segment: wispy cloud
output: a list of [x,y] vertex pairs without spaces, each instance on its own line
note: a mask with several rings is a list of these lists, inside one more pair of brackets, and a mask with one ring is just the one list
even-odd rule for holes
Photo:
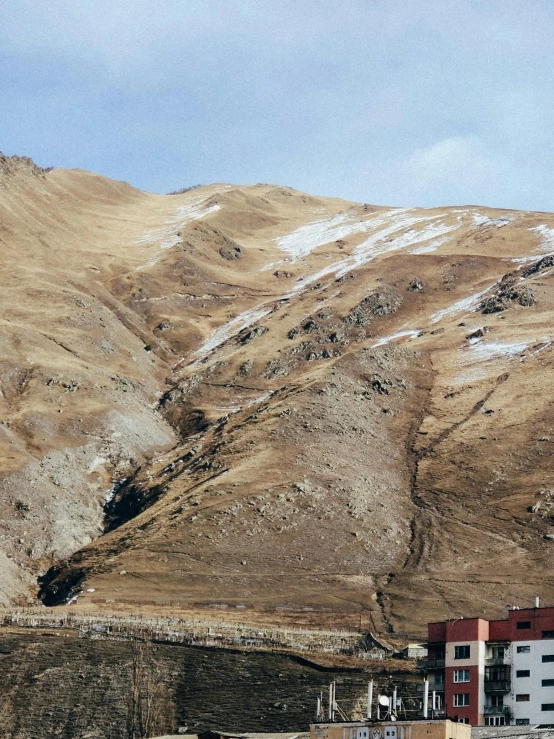
[[438,3],[434,0],[301,0],[121,0],[117,3],[100,0],[5,0],[2,6],[0,150],[30,154],[44,164],[82,166],[156,190],[168,190],[198,181],[275,182],[358,200],[401,205],[423,205],[474,202],[510,207],[554,209],[554,134],[550,125],[554,112],[554,46],[554,5],[546,0]]

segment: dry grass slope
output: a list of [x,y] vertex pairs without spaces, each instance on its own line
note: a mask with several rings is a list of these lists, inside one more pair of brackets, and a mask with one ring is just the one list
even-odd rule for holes
[[0,256],[3,264],[0,452],[3,458],[0,551],[3,602],[33,600],[35,577],[42,575],[41,597],[52,606],[78,596],[73,608],[106,611],[171,608],[199,612],[217,605],[241,620],[360,626],[384,633],[419,633],[428,619],[471,613],[500,616],[506,602],[529,602],[536,591],[553,601],[553,471],[552,348],[554,216],[471,207],[424,210],[381,208],[313,197],[283,187],[214,185],[171,196],[151,195],[79,170],[40,172],[29,162],[2,163],[0,171]]

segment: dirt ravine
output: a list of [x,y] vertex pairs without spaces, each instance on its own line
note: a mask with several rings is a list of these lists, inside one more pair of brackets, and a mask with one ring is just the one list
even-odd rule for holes
[[390,637],[421,633],[427,620],[465,614],[500,616],[507,602],[526,604],[538,593],[546,603],[554,600],[552,508],[554,504],[552,374],[554,215],[474,207],[423,209],[384,208],[307,195],[282,186],[217,184],[176,195],[152,195],[88,172],[39,169],[28,159],[0,157],[0,260],[2,265],[0,387],[0,605],[44,604],[106,613],[167,608],[183,612],[224,612],[226,619],[370,629]]

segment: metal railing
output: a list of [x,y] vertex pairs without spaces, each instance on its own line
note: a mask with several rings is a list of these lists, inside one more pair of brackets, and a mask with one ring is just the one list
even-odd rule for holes
[[440,659],[425,659],[417,661],[417,666],[421,669],[441,669],[445,667],[445,659],[444,658]]
[[507,654],[505,657],[487,658],[485,660],[485,666],[498,666],[511,665],[511,659]]
[[484,690],[485,688],[485,693],[498,692],[506,693],[510,691],[511,687],[511,680],[487,680],[485,677]]
[[[436,692],[445,692],[445,682],[437,683],[429,682],[429,693]],[[417,691],[423,694],[424,688],[423,684],[419,683],[417,686]]]
[[484,705],[484,712],[487,716],[493,714],[498,715],[511,716],[511,711],[510,707],[506,706],[502,706]]

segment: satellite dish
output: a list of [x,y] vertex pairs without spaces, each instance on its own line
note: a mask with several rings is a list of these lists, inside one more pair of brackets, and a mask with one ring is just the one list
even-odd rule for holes
[[385,695],[380,695],[378,701],[380,706],[389,706],[390,702],[389,697]]

